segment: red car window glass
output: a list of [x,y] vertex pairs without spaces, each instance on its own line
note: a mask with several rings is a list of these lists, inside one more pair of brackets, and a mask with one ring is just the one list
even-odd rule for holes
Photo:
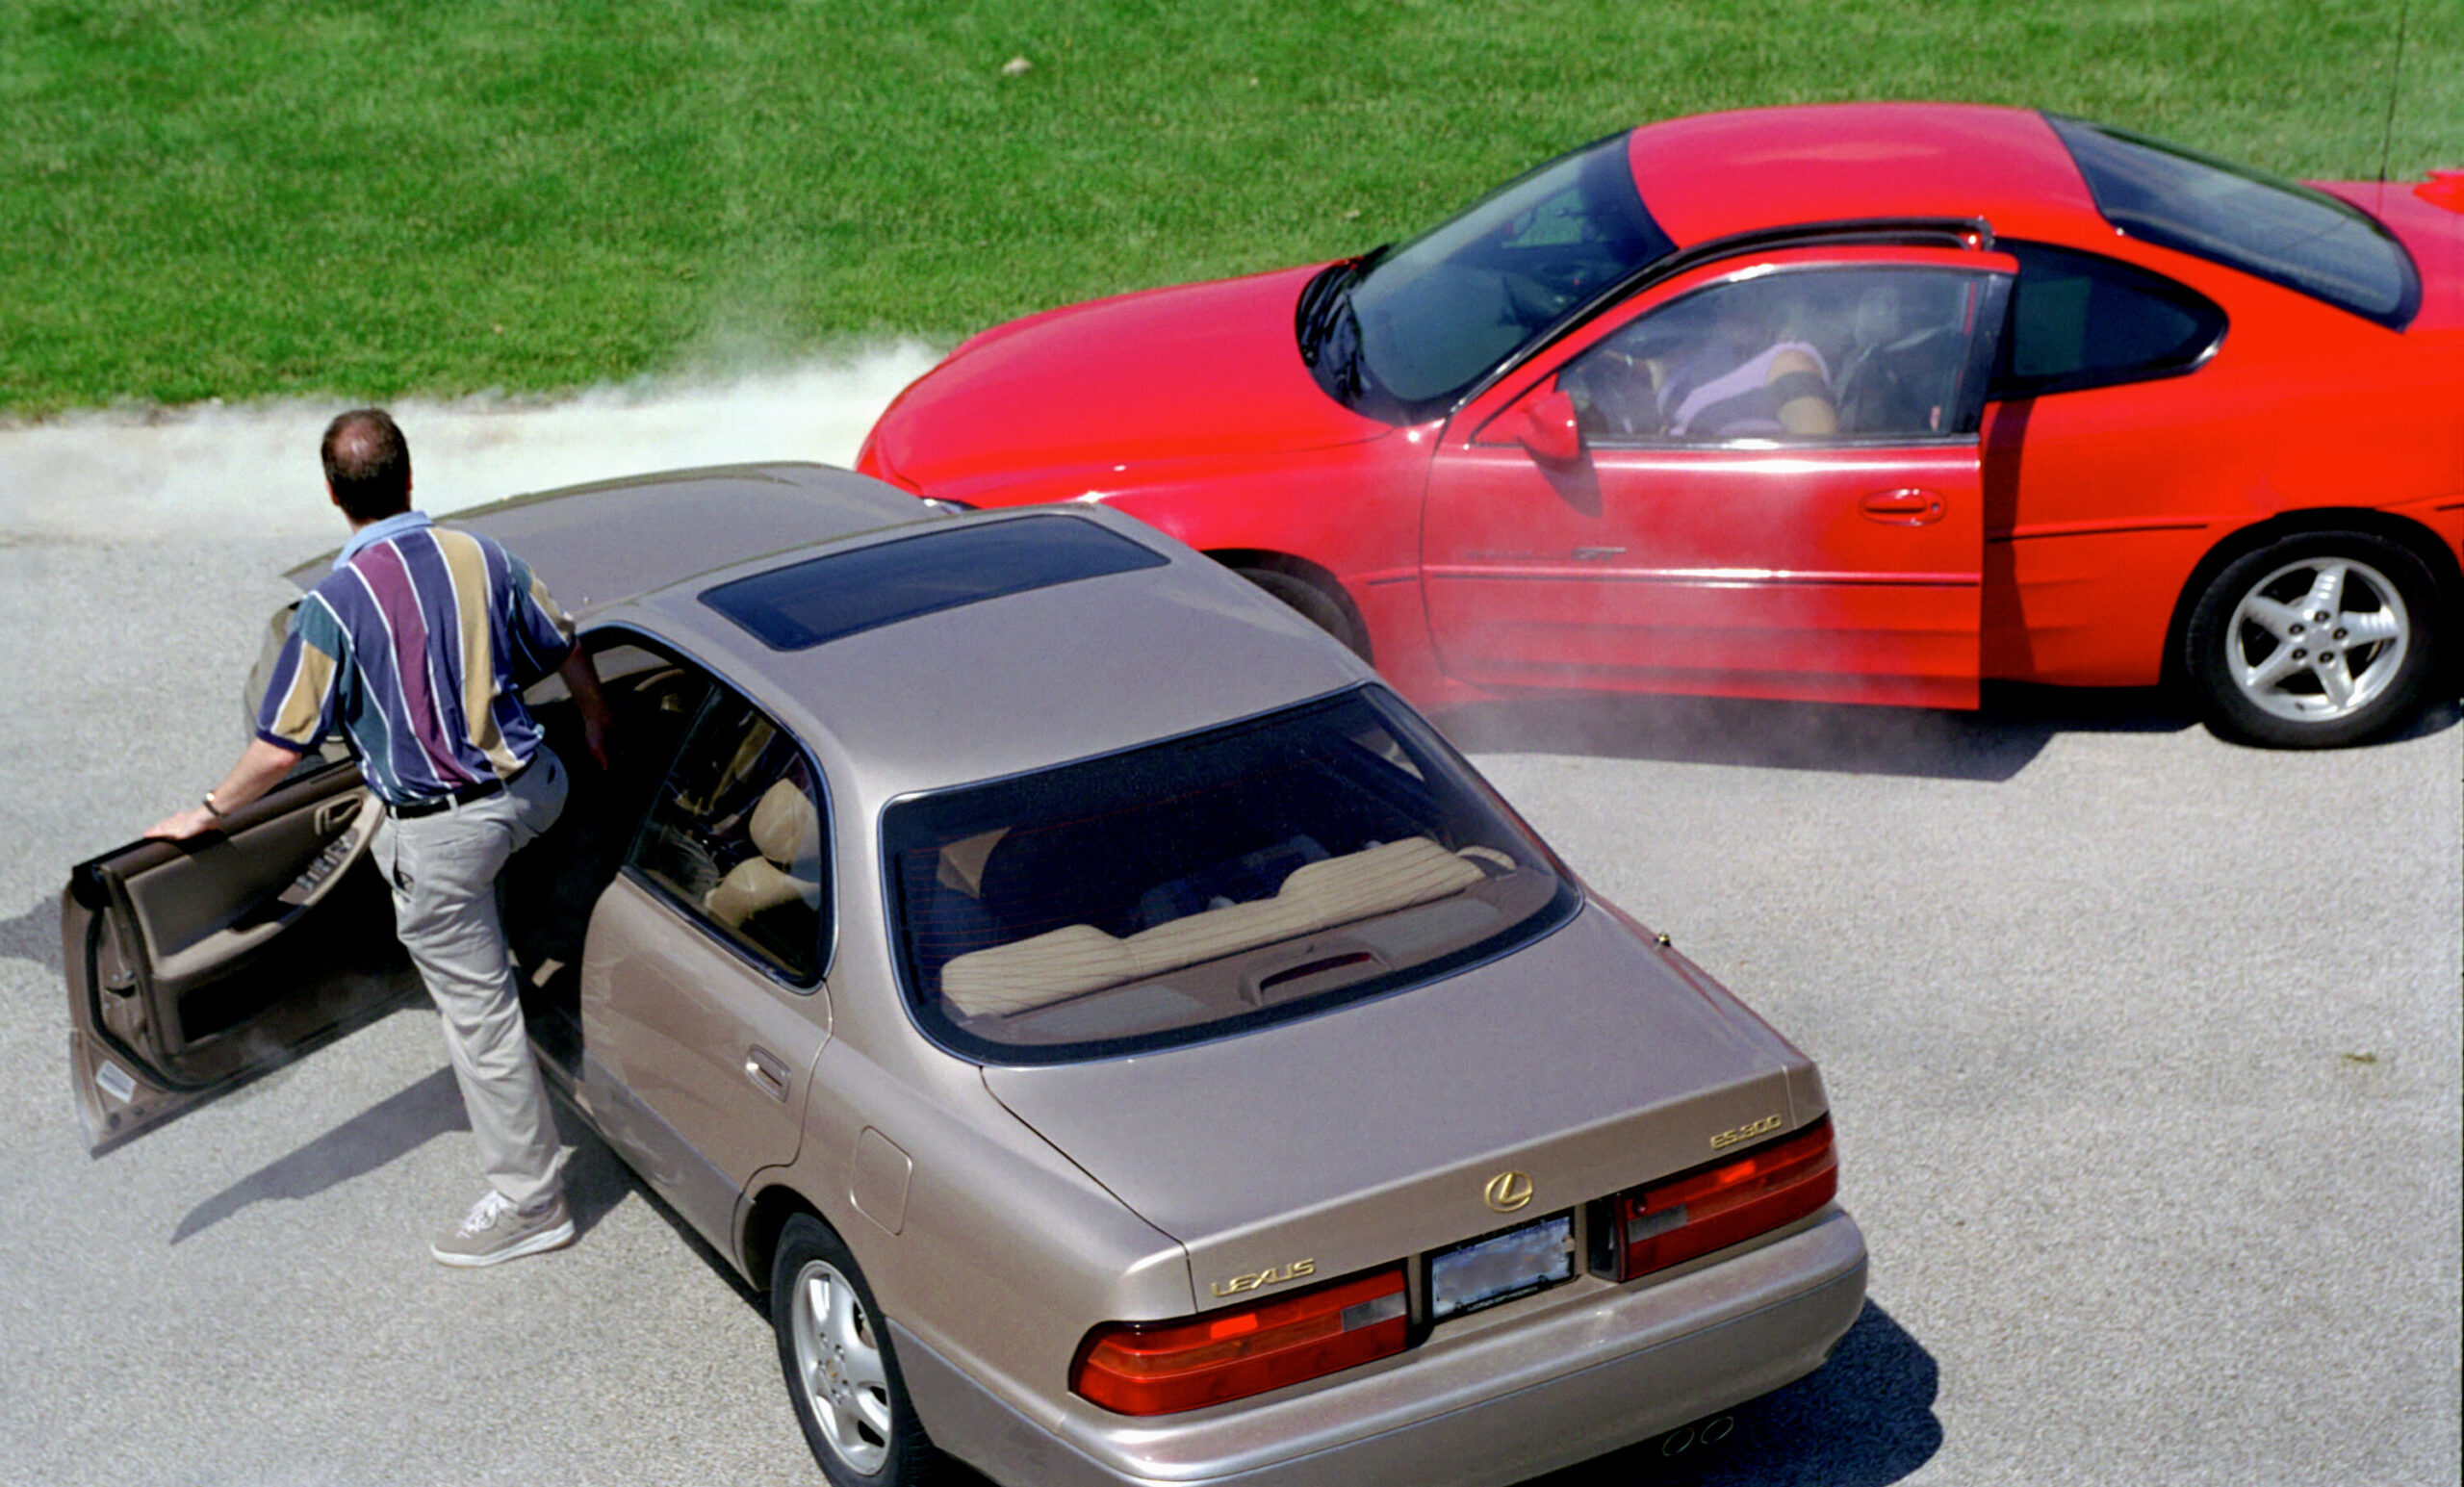
[[2356,207],[2322,192],[2129,132],[2049,114],[2045,116],[2077,164],[2100,213],[2116,227],[2140,239],[2219,262],[2400,329],[2411,320],[2421,300],[2418,271],[2402,246],[2386,228]]
[[1420,417],[1445,404],[1495,367],[1633,271],[1674,251],[1675,244],[1653,219],[1636,192],[1623,134],[1550,162],[1514,180],[1407,244],[1379,256],[1302,328],[1317,327],[1324,344],[1302,346],[1302,354],[1329,393],[1371,416]]
[[2068,391],[2176,374],[2198,367],[2220,342],[2227,324],[2224,313],[2205,296],[2150,271],[2100,256],[2039,244],[2007,242],[2001,246],[2020,262],[2010,332],[1995,393],[2002,397]]
[[1585,435],[1595,443],[1893,442],[1964,436],[1977,426],[1971,332],[1982,278],[1970,271],[1896,266],[1863,266],[1765,273],[1720,282],[1658,307],[1585,352],[1559,376]]

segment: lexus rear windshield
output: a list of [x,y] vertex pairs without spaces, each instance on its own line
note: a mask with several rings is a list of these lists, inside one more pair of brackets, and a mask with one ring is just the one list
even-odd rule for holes
[[1372,687],[1222,729],[1032,774],[903,800],[886,808],[882,825],[894,932],[907,996],[927,1035],[963,1056],[992,1063],[1053,1063],[1100,1058],[1218,1038],[1412,987],[1520,946],[1565,920],[1578,899],[1549,855],[1423,723]]
[[2305,294],[2400,331],[2420,307],[2419,272],[2405,249],[2384,226],[2355,207],[2325,192],[2274,178],[2132,133],[2051,114],[2045,116],[2080,168],[2100,215],[2127,235],[2214,261]]
[[1327,392],[1368,416],[1412,421],[1445,407],[1495,367],[1632,271],[1672,252],[1675,244],[1646,210],[1632,179],[1627,135],[1620,134],[1536,167],[1408,244],[1326,271],[1304,294],[1296,325],[1302,355]]

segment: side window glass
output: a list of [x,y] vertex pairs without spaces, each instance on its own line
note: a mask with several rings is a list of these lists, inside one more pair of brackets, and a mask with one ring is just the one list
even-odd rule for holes
[[2194,291],[2139,268],[2094,255],[2035,244],[2002,244],[2020,263],[2003,368],[1997,379],[1996,396],[2011,397],[2082,389],[2175,374],[2194,370],[2220,340],[2226,324],[2222,310]]
[[1973,433],[1977,404],[1972,332],[1986,276],[1970,271],[1881,266],[1772,273],[1716,284],[1657,308],[1582,354],[1559,377],[1588,439],[1602,444],[1849,443],[1940,439]]
[[793,740],[753,705],[722,691],[696,721],[662,785],[633,854],[633,866],[720,933],[793,980],[808,984],[820,974],[828,884],[823,824],[812,768]]

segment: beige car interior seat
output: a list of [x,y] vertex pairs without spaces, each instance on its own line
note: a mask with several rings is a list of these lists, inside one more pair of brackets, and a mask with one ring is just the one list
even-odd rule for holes
[[940,992],[954,1010],[968,1016],[1015,1013],[1082,994],[1457,893],[1486,876],[1474,860],[1425,837],[1413,837],[1306,864],[1291,873],[1273,897],[1193,913],[1121,939],[1085,923],[954,958],[943,967]]
[[679,796],[678,805],[692,815],[706,815],[755,767],[777,735],[775,728],[765,719],[756,718],[729,762],[712,781],[706,794],[696,796]]
[[753,809],[748,833],[759,855],[736,864],[705,897],[705,907],[721,925],[738,929],[759,912],[798,900],[818,910],[820,900],[819,863],[820,829],[817,811],[809,797],[792,780],[781,779],[770,786]]
[[972,899],[982,899],[983,879],[991,853],[1008,834],[1009,828],[1000,828],[947,844],[939,850],[936,880],[943,886]]

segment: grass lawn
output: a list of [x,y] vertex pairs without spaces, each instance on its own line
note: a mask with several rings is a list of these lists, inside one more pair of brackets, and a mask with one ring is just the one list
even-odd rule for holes
[[1529,163],[1626,124],[1716,107],[1865,96],[1954,98],[2044,106],[2135,127],[2288,175],[2366,177],[2464,164],[2464,3],[2452,0],[1725,0],[1164,4],[1162,0],[8,0],[0,31],[0,411],[27,415],[113,400],[546,390],[654,372],[740,368],[892,333],[945,338],[1027,310],[1125,289],[1339,255],[1406,234]]

